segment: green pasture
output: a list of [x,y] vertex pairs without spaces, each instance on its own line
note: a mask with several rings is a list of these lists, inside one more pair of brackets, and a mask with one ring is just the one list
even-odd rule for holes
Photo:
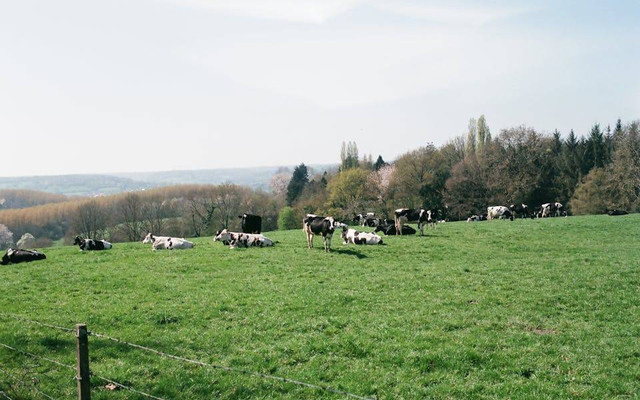
[[[138,243],[115,244],[111,251],[80,253],[76,247],[46,248],[46,261],[0,267],[0,343],[69,365],[75,365],[75,338],[73,334],[11,318],[8,314],[69,328],[82,321],[93,331],[173,354],[213,364],[289,378],[377,399],[456,398],[636,398],[640,391],[640,214],[617,217],[601,216],[470,223],[443,223],[423,236],[386,237],[384,246],[357,247],[344,245],[335,236],[332,254],[323,253],[319,237],[313,250],[307,249],[302,229],[266,233],[277,242],[274,248],[229,249],[209,238],[196,238],[193,250],[152,252],[151,246]],[[345,396],[273,380],[167,359],[97,337],[90,337],[90,360],[93,373],[165,399],[341,399]],[[0,389],[13,399],[41,398],[34,387],[56,398],[76,398],[75,372],[0,346]],[[93,399],[135,399],[144,397],[125,390],[109,391],[101,380],[93,378]]]

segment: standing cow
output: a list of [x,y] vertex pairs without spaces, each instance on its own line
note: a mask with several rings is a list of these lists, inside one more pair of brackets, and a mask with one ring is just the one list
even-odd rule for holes
[[493,219],[504,219],[509,218],[512,222],[514,218],[510,210],[505,206],[491,206],[487,208],[487,220],[489,221]]
[[331,240],[336,228],[346,227],[346,225],[337,221],[332,217],[319,216],[311,214],[307,214],[303,219],[303,230],[306,235],[309,249],[313,248],[313,241],[314,235],[322,235],[323,239],[323,247],[326,252],[330,252],[331,244]]
[[520,216],[520,218],[528,218],[533,215],[530,214],[528,205],[522,203],[520,204],[513,204],[509,206],[510,211],[514,217]]
[[254,234],[260,234],[261,232],[262,220],[261,216],[249,214],[247,213],[237,216],[242,219],[241,228],[243,233]]
[[541,218],[557,216],[556,217],[563,215],[567,217],[567,213],[564,209],[563,204],[557,202],[548,203],[542,204],[541,209]]
[[435,211],[422,209],[417,209],[401,208],[394,211],[394,218],[396,231],[396,235],[403,235],[403,227],[404,223],[412,223],[417,222],[421,237],[423,234],[424,226],[428,224],[431,227],[435,228],[435,224],[437,223],[436,215]]

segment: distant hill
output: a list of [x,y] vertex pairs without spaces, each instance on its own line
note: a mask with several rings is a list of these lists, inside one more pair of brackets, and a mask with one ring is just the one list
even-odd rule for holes
[[[135,181],[142,181],[159,186],[178,184],[219,184],[227,182],[250,187],[256,189],[269,190],[269,186],[272,176],[280,170],[287,169],[293,172],[294,166],[281,166],[279,167],[263,167],[241,168],[217,169],[187,170],[131,173],[122,173],[114,174],[114,176],[131,179]],[[315,172],[321,172],[337,168],[337,165],[331,164],[320,164],[308,166]]]
[[[268,191],[271,177],[280,170],[287,168],[292,171],[294,166],[286,166],[282,167],[263,167],[170,171],[148,172],[137,172],[109,174],[41,176],[23,177],[0,177],[0,189],[23,189],[34,190],[73,196],[92,196],[114,194],[127,191],[135,191],[176,184],[219,184],[227,182]],[[330,164],[309,165],[312,172],[320,172],[336,169],[338,165]]]
[[70,196],[92,196],[119,193],[125,191],[132,191],[145,189],[155,186],[148,183],[136,181],[130,179],[107,175],[62,175],[58,176],[48,176],[16,177],[0,178],[0,189],[24,189],[42,191]]
[[6,209],[25,208],[52,203],[57,203],[69,200],[69,197],[64,195],[32,190],[22,189],[0,189],[0,210]]

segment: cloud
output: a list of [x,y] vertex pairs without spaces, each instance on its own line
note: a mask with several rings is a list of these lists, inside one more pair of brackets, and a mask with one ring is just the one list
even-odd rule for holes
[[266,19],[319,24],[350,10],[361,4],[364,0],[240,0],[169,0],[174,3],[192,5],[225,14],[261,19]]
[[260,19],[279,20],[283,21],[322,24],[361,5],[366,5],[378,11],[389,14],[436,23],[470,25],[479,26],[510,18],[530,12],[532,8],[512,6],[479,6],[475,3],[452,5],[451,3],[425,2],[416,3],[409,1],[381,0],[167,0],[180,5],[190,5],[224,14]]
[[401,16],[438,23],[480,26],[501,20],[508,19],[531,12],[533,9],[526,7],[504,6],[499,7],[493,6],[477,6],[475,2],[470,5],[444,5],[403,2],[384,0],[379,0],[372,4],[376,9]]

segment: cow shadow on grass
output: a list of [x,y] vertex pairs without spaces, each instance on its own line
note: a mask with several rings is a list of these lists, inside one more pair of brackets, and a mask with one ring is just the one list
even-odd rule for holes
[[358,259],[362,259],[367,258],[367,255],[362,253],[361,252],[350,249],[332,249],[332,253],[335,253],[343,255],[349,255],[357,257]]

